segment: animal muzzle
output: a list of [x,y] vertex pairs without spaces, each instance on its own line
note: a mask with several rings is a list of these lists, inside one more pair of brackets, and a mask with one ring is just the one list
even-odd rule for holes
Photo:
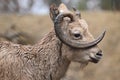
[[94,57],[90,57],[91,60],[90,61],[94,63],[98,63],[102,57],[103,56],[102,51],[98,51],[100,52],[96,53]]

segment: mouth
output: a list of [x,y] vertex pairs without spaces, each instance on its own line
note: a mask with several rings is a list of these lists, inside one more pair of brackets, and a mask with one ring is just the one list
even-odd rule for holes
[[100,56],[96,56],[94,57],[90,57],[91,61],[90,59],[90,62],[97,63],[100,61],[101,57]]
[[97,63],[98,63],[100,59],[95,58],[91,57],[89,58],[91,59],[90,62]]

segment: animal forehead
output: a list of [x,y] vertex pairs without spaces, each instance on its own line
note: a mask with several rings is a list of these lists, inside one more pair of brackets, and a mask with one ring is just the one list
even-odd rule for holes
[[88,26],[87,22],[83,19],[80,19],[78,20],[81,26],[82,27],[86,29],[88,28]]
[[88,25],[84,19],[79,19],[77,20],[76,20],[68,25],[72,26],[70,27],[73,28],[80,28],[87,29],[88,27]]
[[75,27],[73,28],[72,28],[69,30],[73,33],[81,33],[85,30],[83,28],[79,27]]

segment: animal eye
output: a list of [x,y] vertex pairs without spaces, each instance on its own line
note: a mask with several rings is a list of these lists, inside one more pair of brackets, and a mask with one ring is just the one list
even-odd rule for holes
[[75,36],[74,37],[77,39],[82,39],[82,35],[78,33],[77,33],[73,35]]

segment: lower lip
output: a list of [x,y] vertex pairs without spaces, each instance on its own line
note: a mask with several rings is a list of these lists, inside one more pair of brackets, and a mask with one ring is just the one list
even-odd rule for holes
[[99,61],[99,60],[92,58],[91,57],[91,62],[96,63],[100,62]]

